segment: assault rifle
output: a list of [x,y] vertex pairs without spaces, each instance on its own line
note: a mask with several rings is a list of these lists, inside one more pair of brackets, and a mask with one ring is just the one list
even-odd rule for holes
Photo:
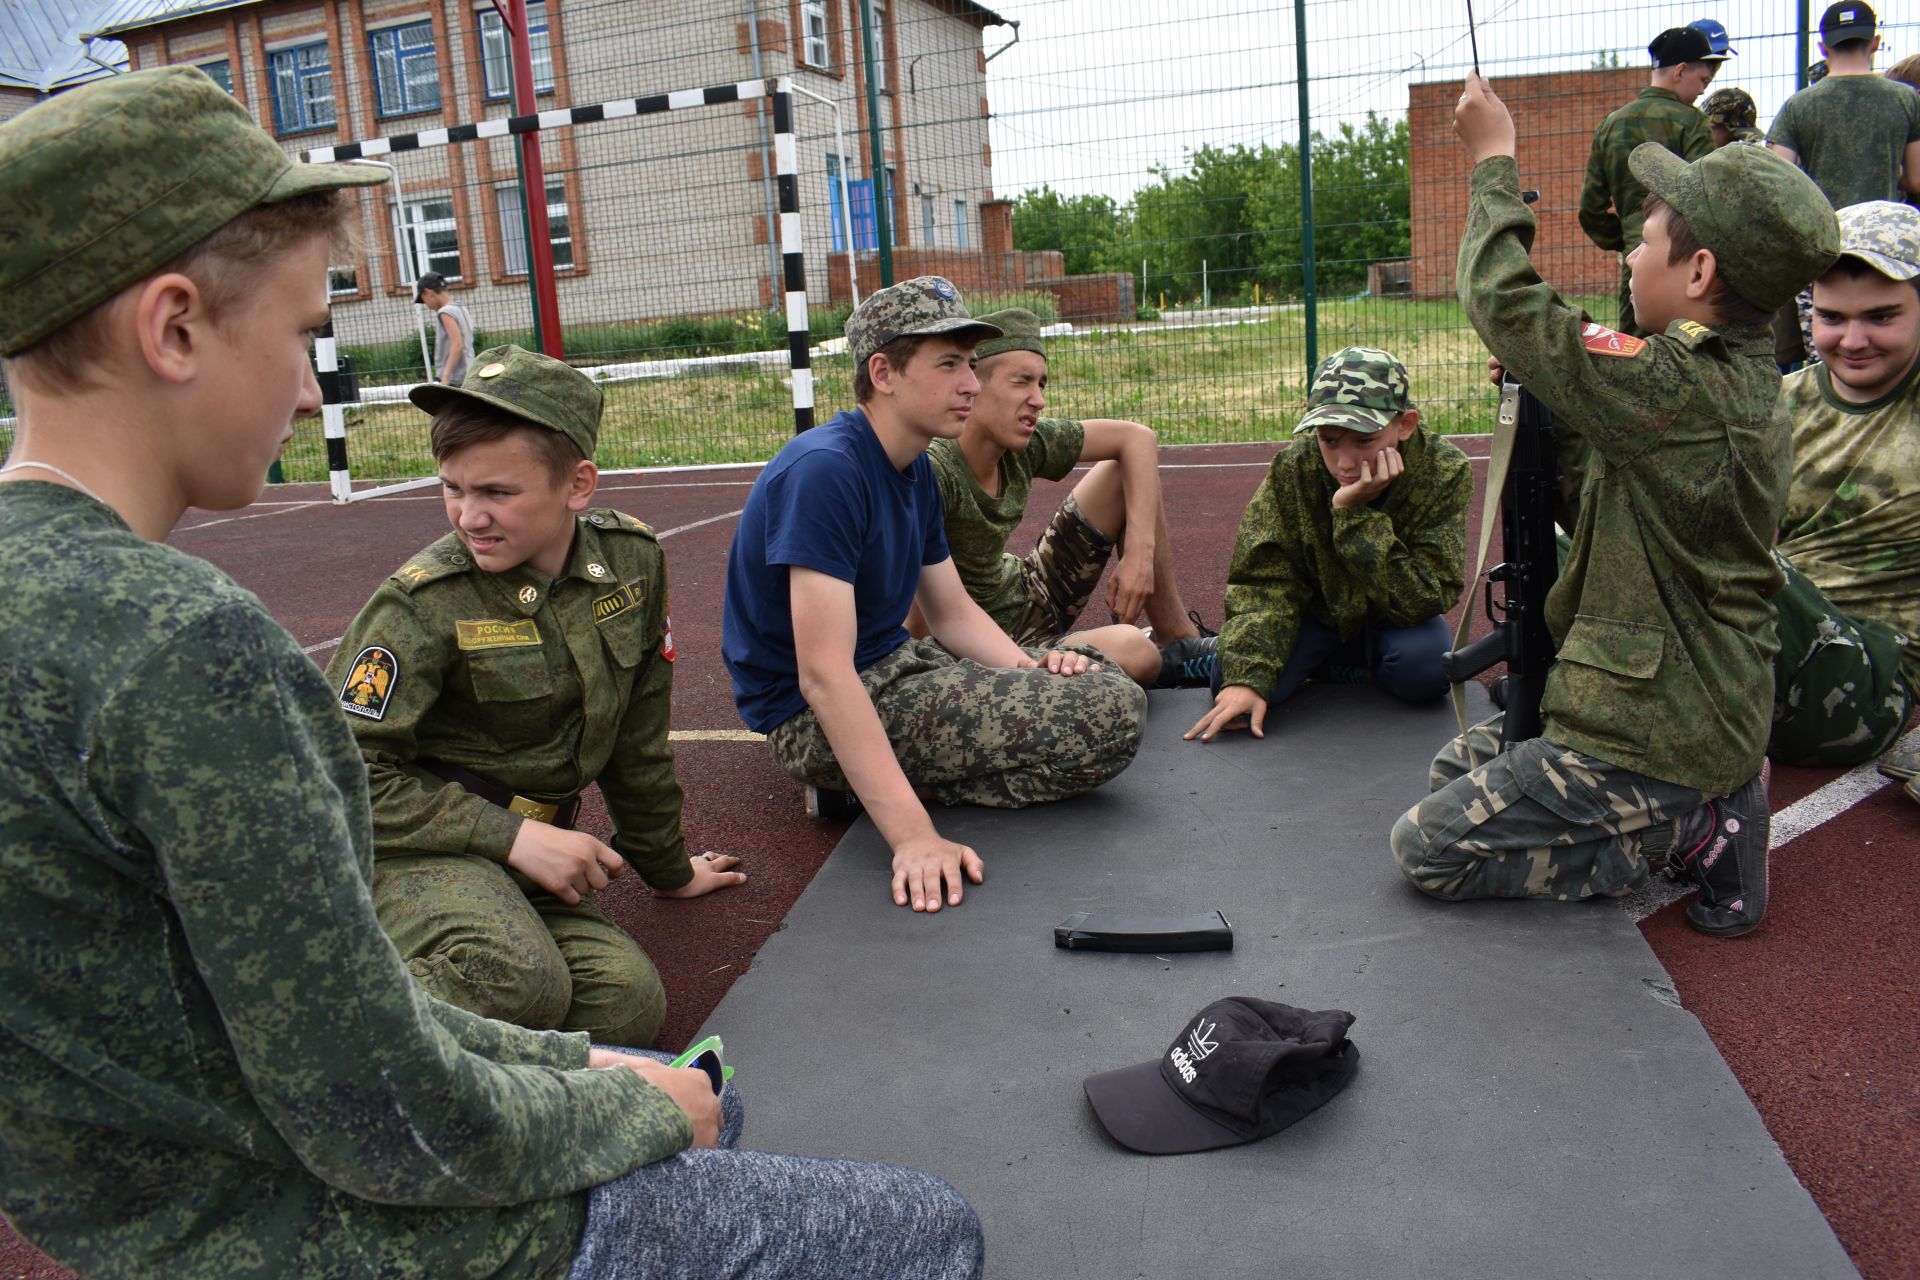
[[[1509,379],[1502,383],[1499,407],[1502,424],[1514,427],[1505,484],[1500,495],[1504,562],[1486,570],[1485,609],[1494,626],[1487,636],[1442,656],[1442,670],[1450,681],[1461,683],[1499,662],[1506,662],[1504,741],[1509,744],[1537,737],[1541,731],[1540,699],[1556,647],[1546,621],[1546,598],[1558,575],[1555,517],[1560,480],[1550,411],[1519,384]],[[1495,600],[1493,583],[1503,583],[1502,599]]]

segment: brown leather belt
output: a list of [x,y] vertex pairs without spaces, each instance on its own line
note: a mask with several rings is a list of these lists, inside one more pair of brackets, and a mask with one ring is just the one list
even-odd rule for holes
[[484,799],[527,819],[543,822],[561,829],[573,829],[581,806],[581,797],[577,795],[557,804],[530,799],[463,767],[434,759],[420,758],[413,762],[419,767]]

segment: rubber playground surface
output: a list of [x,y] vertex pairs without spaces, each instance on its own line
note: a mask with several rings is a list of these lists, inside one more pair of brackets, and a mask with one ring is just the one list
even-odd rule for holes
[[[1700,1020],[1862,1275],[1888,1280],[1920,1274],[1920,987],[1911,979],[1920,948],[1920,810],[1868,766],[1855,771],[1774,769],[1772,787],[1775,833],[1770,914],[1759,932],[1731,943],[1693,934],[1677,905],[1650,898],[1641,927],[1684,1007]],[[689,847],[741,853],[747,885],[687,903],[653,899],[634,876],[617,881],[602,898],[610,914],[642,941],[663,976],[672,1005],[659,1047],[680,1049],[782,921],[848,826],[805,818],[799,788],[772,767],[764,744],[741,728],[718,651],[726,549],[756,469],[723,468],[604,477],[597,502],[635,514],[656,528],[668,556],[677,651],[673,720]],[[434,487],[336,507],[321,486],[276,487],[242,513],[191,512],[170,541],[214,562],[254,592],[320,664],[378,582],[447,527]],[[1164,449],[1162,476],[1181,592],[1209,623],[1217,625],[1234,527],[1272,452],[1271,445]],[[13,1235],[0,1230],[0,1280],[68,1275]],[[1040,485],[1016,549],[1029,545],[1065,486]],[[591,791],[581,825],[605,834],[607,817]],[[893,912],[879,867],[873,869],[873,912]],[[1018,1259],[995,1254],[1000,1272],[1021,1275]],[[1406,804],[1420,795],[1425,778],[1406,778]],[[1570,908],[1520,903],[1509,910],[1545,913]],[[1087,622],[1105,621],[1098,592]],[[1373,715],[1395,714],[1384,698]],[[1450,1274],[1436,1257],[1431,1275]]]

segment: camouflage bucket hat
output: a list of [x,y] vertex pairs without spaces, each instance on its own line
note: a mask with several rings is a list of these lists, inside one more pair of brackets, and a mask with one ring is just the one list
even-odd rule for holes
[[1025,308],[1012,308],[978,317],[981,323],[995,326],[1001,331],[1000,336],[987,338],[976,346],[976,356],[981,359],[1015,350],[1026,350],[1045,356],[1046,352],[1040,334],[1041,325],[1037,316]]
[[1711,93],[1700,106],[1701,113],[1710,121],[1730,130],[1752,130],[1756,127],[1757,113],[1756,104],[1749,94],[1739,88],[1724,88]]
[[1771,312],[1784,304],[1830,267],[1840,252],[1839,227],[1826,197],[1805,173],[1765,147],[1726,146],[1689,165],[1659,143],[1641,143],[1629,156],[1630,171],[1648,190],[1680,213],[1701,245],[1714,254],[1719,273],[1736,293],[1757,307]]
[[456,401],[466,401],[491,407],[568,437],[589,460],[594,455],[603,402],[601,386],[565,363],[511,344],[487,349],[475,355],[462,385],[458,388],[437,384],[414,386],[408,397],[415,405],[431,414]]
[[1370,434],[1381,430],[1410,406],[1410,381],[1402,362],[1385,351],[1361,347],[1349,347],[1327,358],[1320,364],[1308,394],[1308,410],[1295,430],[1302,431],[1334,427]]
[[1001,335],[999,327],[972,318],[956,288],[948,280],[937,276],[920,276],[871,294],[851,313],[844,330],[856,367],[863,366],[872,354],[898,337],[951,334],[959,341],[977,341]]
[[249,209],[312,192],[384,182],[388,171],[374,166],[298,164],[250,119],[239,103],[197,68],[173,67],[112,76],[47,100],[0,126],[0,298],[0,355],[16,355],[160,268]]
[[1840,234],[1840,254],[1860,259],[1888,278],[1897,281],[1911,280],[1920,275],[1920,210],[1906,204],[1889,201],[1872,201],[1849,206],[1836,213]]

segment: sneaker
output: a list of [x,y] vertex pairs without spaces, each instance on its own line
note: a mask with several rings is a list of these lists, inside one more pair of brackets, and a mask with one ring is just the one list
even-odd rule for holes
[[1761,923],[1768,905],[1770,815],[1767,787],[1771,766],[1764,761],[1760,772],[1734,793],[1710,802],[1714,824],[1705,839],[1677,858],[1680,873],[1700,887],[1700,898],[1687,906],[1687,920],[1697,931],[1719,937],[1735,937],[1750,932]]
[[863,808],[857,796],[851,792],[806,785],[804,789],[805,814],[810,820],[847,821],[858,817]]
[[1218,632],[1205,624],[1196,610],[1190,609],[1187,612],[1187,617],[1194,625],[1200,637],[1205,638],[1217,636]]
[[1315,678],[1324,683],[1338,685],[1363,685],[1369,682],[1370,676],[1367,666],[1351,663],[1329,662],[1315,672]]
[[1896,748],[1882,755],[1878,761],[1878,770],[1885,776],[1899,780],[1908,780],[1920,775],[1920,749],[1911,749],[1903,750]]
[[1161,648],[1161,666],[1155,688],[1187,688],[1210,686],[1216,660],[1217,634],[1194,637],[1184,637]]

